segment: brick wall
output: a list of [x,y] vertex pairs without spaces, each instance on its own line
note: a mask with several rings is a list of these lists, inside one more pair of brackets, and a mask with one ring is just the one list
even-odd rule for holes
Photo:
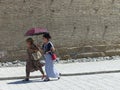
[[[48,28],[48,29],[51,34],[53,38],[53,41],[56,47],[59,48],[72,47],[81,48],[85,46],[90,46],[92,47],[101,45],[109,47],[109,46],[115,46],[119,44],[120,42],[120,1],[118,0],[0,0],[0,50],[3,54],[4,51],[6,56],[8,54],[5,52],[13,52],[17,49],[18,50],[23,50],[25,47],[24,41],[27,37],[24,37],[24,33],[30,28],[35,27],[43,27]],[[114,49],[110,47],[109,50],[113,50]],[[104,53],[107,49],[103,49]],[[89,51],[89,50],[85,51],[83,52],[85,53]],[[94,52],[94,49],[91,51],[90,52]]]

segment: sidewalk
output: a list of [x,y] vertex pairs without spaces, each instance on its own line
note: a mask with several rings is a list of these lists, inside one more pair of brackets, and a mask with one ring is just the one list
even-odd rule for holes
[[0,81],[0,90],[120,90],[120,75],[119,73],[115,74],[111,73],[112,74],[105,74],[95,75],[79,76],[65,77],[61,77],[61,79],[59,80],[53,80],[48,82],[44,82],[40,80],[40,78],[31,79],[29,82],[22,82],[24,81],[17,79],[19,80],[10,80]]
[[[55,65],[57,69],[63,76],[67,76],[68,74],[68,76],[77,75],[94,74],[106,73],[115,72],[120,72],[120,60],[112,60],[110,61],[93,62],[81,63],[76,62],[78,63],[61,64],[55,64]],[[0,80],[5,79],[13,78],[14,79],[20,79],[24,78],[25,74],[25,67],[8,67],[4,68],[0,68]],[[39,71],[31,73],[31,77],[32,75],[35,79],[35,77],[39,77],[39,75],[41,75]]]
[[[48,82],[44,82],[39,78],[31,78],[29,82],[24,82],[23,83],[22,78],[18,78],[20,77],[24,77],[25,75],[25,67],[22,67],[0,68],[0,78],[3,79],[1,78],[15,77],[14,80],[0,80],[0,90],[120,90],[120,73],[110,73],[108,72],[120,71],[120,60],[115,60],[113,61],[105,61],[97,62],[79,63],[59,64],[57,64],[55,65],[58,70],[64,75],[60,80],[57,80],[53,79],[53,80]],[[39,72],[35,72],[30,75],[34,76],[39,75],[41,74]],[[97,73],[99,72],[105,73],[103,74]],[[64,76],[66,75],[70,75],[69,77]],[[74,76],[76,74],[79,76]],[[108,73],[110,74],[107,74]],[[91,75],[88,75],[89,74]]]

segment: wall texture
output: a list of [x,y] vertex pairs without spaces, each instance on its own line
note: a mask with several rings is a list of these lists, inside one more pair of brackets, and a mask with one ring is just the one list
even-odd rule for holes
[[[12,58],[13,56],[16,57],[21,57],[20,51],[23,55],[23,51],[25,48],[24,39],[25,41],[24,33],[29,29],[33,27],[44,27],[48,29],[51,34],[53,38],[53,42],[57,48],[61,56],[63,53],[63,57],[69,57],[73,56],[77,54],[76,58],[77,57],[91,56],[91,52],[95,53],[96,54],[92,56],[96,56],[107,55],[106,52],[116,52],[116,51],[113,51],[117,49],[117,55],[118,54],[119,54],[120,32],[120,1],[118,0],[0,0],[0,57],[7,57]],[[87,55],[83,55],[83,53],[87,53]],[[95,55],[97,54],[96,53],[100,52],[100,54]],[[116,54],[114,53],[110,54],[111,55]],[[71,52],[71,54],[68,53]]]

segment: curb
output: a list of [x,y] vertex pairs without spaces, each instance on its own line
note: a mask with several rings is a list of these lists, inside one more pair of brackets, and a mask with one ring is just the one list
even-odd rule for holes
[[[62,74],[60,75],[66,77],[69,76],[76,76],[89,75],[102,74],[116,73],[120,73],[120,70],[113,70],[111,71],[105,71],[91,72],[80,73],[66,74]],[[25,78],[25,76],[22,76],[18,77],[10,77],[0,78],[0,80],[10,80],[23,79]],[[29,78],[40,78],[42,76],[32,76]]]

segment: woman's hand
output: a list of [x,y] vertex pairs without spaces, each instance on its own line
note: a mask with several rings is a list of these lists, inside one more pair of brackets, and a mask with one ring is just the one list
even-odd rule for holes
[[48,51],[48,52],[45,53],[48,54],[52,51]]
[[35,46],[39,47],[42,45],[38,44]]
[[55,50],[54,46],[53,48],[52,46],[51,51],[54,52]]
[[38,52],[38,50],[33,50],[36,52]]

